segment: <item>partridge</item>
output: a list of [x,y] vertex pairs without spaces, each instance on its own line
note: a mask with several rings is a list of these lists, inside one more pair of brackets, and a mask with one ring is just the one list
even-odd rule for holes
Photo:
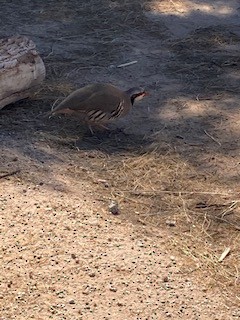
[[58,105],[51,110],[50,115],[63,114],[68,114],[78,116],[82,120],[88,123],[90,129],[92,132],[91,125],[99,125],[103,127],[105,123],[124,116],[130,111],[135,101],[141,100],[147,93],[144,89],[136,87],[125,91],[119,89],[110,84],[100,84],[91,84],[81,88],[73,92]]

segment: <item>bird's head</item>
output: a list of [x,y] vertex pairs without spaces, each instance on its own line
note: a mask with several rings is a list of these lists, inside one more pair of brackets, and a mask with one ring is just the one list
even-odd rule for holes
[[146,96],[150,94],[143,89],[144,88],[138,87],[133,87],[135,88],[131,88],[125,92],[130,96],[130,97],[132,105],[133,105],[135,101],[139,101],[145,97]]

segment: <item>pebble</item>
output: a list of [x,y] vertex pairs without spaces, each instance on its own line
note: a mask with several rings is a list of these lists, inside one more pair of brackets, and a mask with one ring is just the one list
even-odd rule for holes
[[119,210],[118,203],[116,201],[112,200],[111,203],[110,203],[108,208],[110,213],[113,213],[111,214],[115,215],[119,214]]
[[89,273],[90,278],[91,277],[95,277],[96,274],[94,272],[90,272],[92,273]]
[[176,221],[172,221],[168,220],[166,221],[166,225],[170,226],[168,227],[172,227],[176,226]]
[[69,301],[69,304],[75,304],[75,301],[73,299]]
[[74,259],[76,259],[76,255],[75,254],[71,254],[71,258]]

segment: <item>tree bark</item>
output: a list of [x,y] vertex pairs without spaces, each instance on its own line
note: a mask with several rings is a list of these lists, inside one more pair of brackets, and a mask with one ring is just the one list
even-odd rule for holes
[[0,109],[9,104],[28,97],[33,88],[38,85],[44,80],[46,72],[44,64],[36,50],[36,47],[33,41],[24,36],[13,36],[15,37],[4,39],[0,39]]

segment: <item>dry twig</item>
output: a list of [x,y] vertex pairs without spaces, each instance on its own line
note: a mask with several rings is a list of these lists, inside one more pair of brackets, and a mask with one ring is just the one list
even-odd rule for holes
[[206,131],[205,129],[204,132],[208,137],[209,137],[220,146],[221,146],[221,142],[220,142]]
[[19,170],[21,169],[17,169],[17,170],[4,174],[0,176],[0,179],[5,178],[9,176],[11,176],[16,174],[21,171]]
[[118,65],[117,68],[119,68],[129,66],[133,64],[136,64],[138,62],[136,61],[132,61],[130,62]]
[[218,262],[222,262],[230,252],[230,247],[227,247],[223,252],[218,260]]

